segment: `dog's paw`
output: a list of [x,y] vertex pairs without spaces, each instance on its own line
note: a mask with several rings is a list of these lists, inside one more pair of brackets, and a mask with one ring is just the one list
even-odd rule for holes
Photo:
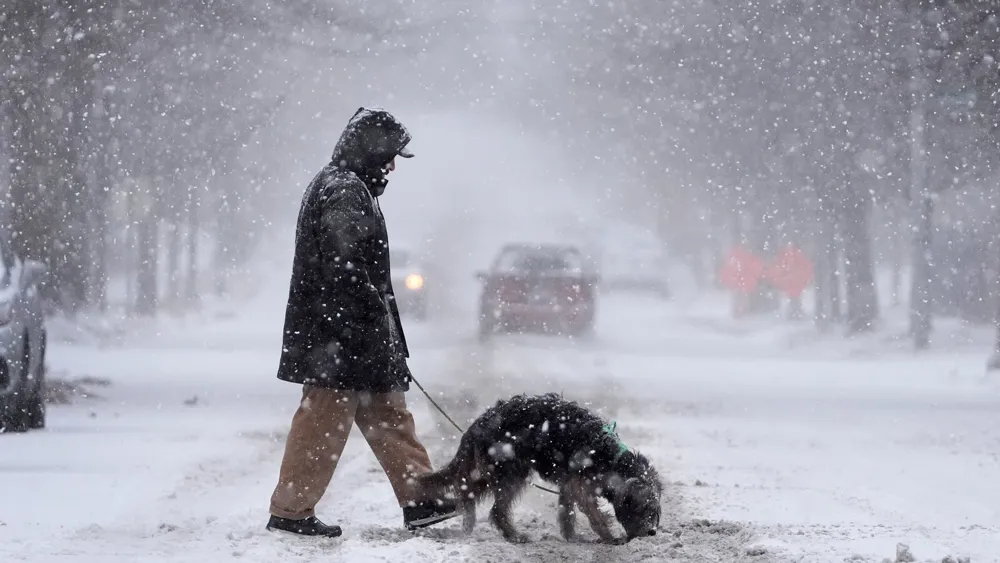
[[528,535],[521,533],[517,533],[507,536],[505,539],[509,542],[517,544],[523,544],[530,543],[530,539]]
[[605,538],[601,540],[601,544],[602,543],[609,545],[623,545],[629,542],[628,537],[608,537],[610,538]]

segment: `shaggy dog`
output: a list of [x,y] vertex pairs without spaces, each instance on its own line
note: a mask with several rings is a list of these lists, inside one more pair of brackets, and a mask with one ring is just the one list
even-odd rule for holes
[[[662,485],[657,473],[646,457],[625,447],[614,432],[614,428],[582,406],[551,393],[539,396],[520,395],[501,401],[477,418],[462,437],[455,457],[443,469],[417,478],[417,484],[434,497],[456,498],[464,515],[463,529],[470,534],[475,525],[477,503],[490,496],[495,500],[489,518],[509,542],[525,542],[528,538],[517,531],[511,520],[511,509],[534,471],[543,479],[557,485],[559,490],[559,523],[562,536],[569,541],[575,534],[575,511],[578,506],[603,542],[623,543],[637,537],[655,535],[660,520]],[[626,538],[616,538],[611,531],[612,517],[597,507],[599,498],[606,499],[614,509],[614,514],[626,532]]]

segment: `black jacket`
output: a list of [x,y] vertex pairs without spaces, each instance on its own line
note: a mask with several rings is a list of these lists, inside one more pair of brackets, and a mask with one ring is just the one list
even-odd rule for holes
[[278,374],[280,380],[335,389],[379,392],[406,391],[409,387],[408,351],[391,284],[387,230],[377,199],[385,189],[386,181],[383,166],[403,150],[410,139],[409,132],[386,111],[361,109],[354,115],[341,136],[330,163],[319,172],[305,191],[298,219],[291,282],[284,324],[283,345]]

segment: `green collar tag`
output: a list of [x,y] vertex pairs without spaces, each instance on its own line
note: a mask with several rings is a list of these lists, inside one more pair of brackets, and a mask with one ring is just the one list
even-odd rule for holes
[[618,446],[618,452],[616,453],[615,460],[617,460],[622,455],[629,451],[629,448],[622,442],[617,433],[616,429],[617,425],[617,421],[612,421],[611,423],[605,424],[602,428],[603,431],[609,435],[615,438]]

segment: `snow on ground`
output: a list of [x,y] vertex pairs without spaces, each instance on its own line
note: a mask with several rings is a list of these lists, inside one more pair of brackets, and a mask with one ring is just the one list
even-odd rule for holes
[[[752,333],[725,333],[724,309],[709,323],[691,322],[691,307],[634,296],[610,295],[603,300],[597,334],[577,343],[553,337],[511,336],[481,346],[474,338],[474,322],[442,319],[407,324],[414,374],[463,422],[500,397],[522,391],[561,391],[616,420],[624,441],[650,455],[668,481],[664,533],[620,547],[565,543],[558,538],[553,497],[537,490],[526,493],[517,520],[536,541],[526,546],[508,545],[485,523],[469,538],[459,537],[457,521],[415,535],[405,532],[389,486],[360,436],[353,436],[319,514],[346,527],[343,539],[307,540],[273,535],[262,530],[298,388],[275,380],[284,293],[279,281],[263,287],[253,300],[216,308],[211,316],[147,326],[114,348],[54,342],[50,352],[51,372],[110,379],[93,398],[51,408],[48,430],[0,437],[0,561],[91,563],[143,562],[266,561],[671,561],[877,561],[894,556],[897,542],[908,543],[919,560],[968,555],[975,561],[1000,561],[1000,382],[982,377],[983,353],[865,358],[792,352]],[[455,434],[414,390],[408,398],[437,464],[453,453]]]

